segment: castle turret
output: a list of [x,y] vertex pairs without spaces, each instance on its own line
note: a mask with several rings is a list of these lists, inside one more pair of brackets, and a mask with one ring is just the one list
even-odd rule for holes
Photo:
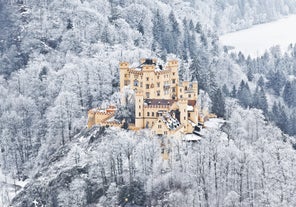
[[170,60],[169,62],[168,60],[168,65],[167,65],[171,70],[171,75],[172,85],[177,85],[179,83],[178,68],[179,68],[178,61],[176,60]]
[[186,134],[187,130],[188,117],[187,104],[187,99],[180,99],[178,103],[179,103],[180,118],[180,122],[184,127],[184,131]]
[[198,82],[197,81],[193,81],[192,83],[192,87],[194,92],[194,96],[195,100],[194,98],[195,101],[198,97]]
[[127,62],[120,62],[119,66],[120,72],[120,92],[122,93],[124,89],[124,86],[126,86],[130,84],[129,79],[129,75],[128,71],[129,67],[129,63]]
[[144,128],[144,99],[143,92],[141,91],[137,91],[135,95],[135,126],[137,128]]

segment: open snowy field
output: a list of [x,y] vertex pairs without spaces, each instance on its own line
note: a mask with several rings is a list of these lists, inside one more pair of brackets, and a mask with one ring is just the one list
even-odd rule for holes
[[273,22],[257,25],[252,27],[248,29],[242,30],[236,32],[230,33],[220,36],[220,40],[223,45],[235,47],[234,51],[236,52],[240,51],[247,56],[248,55],[255,57],[262,55],[263,53],[271,47],[276,45],[280,45],[282,51],[286,50],[290,43],[296,43],[296,15],[291,15],[287,17]]

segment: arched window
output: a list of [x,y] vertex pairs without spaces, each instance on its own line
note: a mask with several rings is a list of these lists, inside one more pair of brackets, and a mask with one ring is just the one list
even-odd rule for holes
[[134,86],[138,86],[139,84],[138,80],[134,80]]

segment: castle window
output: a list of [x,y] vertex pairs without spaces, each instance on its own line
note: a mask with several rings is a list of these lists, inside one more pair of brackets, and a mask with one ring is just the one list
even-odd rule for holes
[[160,91],[158,89],[157,94],[157,96],[160,96]]
[[141,106],[139,104],[139,109],[141,109]]
[[124,77],[127,78],[127,74],[125,74]]
[[164,134],[167,135],[167,131],[164,131]]
[[173,73],[173,77],[175,75],[174,71]]
[[175,87],[173,87],[172,90],[174,93],[176,91]]
[[130,82],[128,81],[130,80],[125,80],[124,83],[125,86],[128,86]]
[[185,86],[185,90],[187,90],[187,86]]
[[190,113],[188,113],[188,117],[190,117]]
[[157,76],[157,79],[161,78],[159,77],[161,76]]
[[147,112],[147,116],[150,116],[150,112]]
[[139,84],[138,80],[134,80],[134,86],[138,86]]
[[182,94],[181,96],[180,94],[180,98],[183,98]]
[[172,83],[175,84],[176,80],[175,82],[175,79],[172,79]]
[[149,98],[150,97],[150,93],[148,92],[146,92],[146,98]]
[[149,77],[146,77],[146,81],[149,81]]
[[152,112],[152,116],[154,116],[154,112]]
[[141,116],[141,112],[139,112],[139,116]]
[[191,98],[191,94],[189,94],[188,97]]
[[149,84],[146,84],[146,89],[149,89]]
[[186,120],[186,117],[184,115],[184,120]]
[[157,85],[157,87],[160,87],[160,82],[158,82]]
[[162,128],[161,125],[158,125],[158,129],[161,129]]
[[141,81],[140,83],[140,87],[143,87],[143,83]]

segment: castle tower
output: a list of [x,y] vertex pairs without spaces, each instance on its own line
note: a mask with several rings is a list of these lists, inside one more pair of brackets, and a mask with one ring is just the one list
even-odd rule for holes
[[129,63],[127,62],[120,62],[119,66],[120,72],[120,92],[122,93],[124,89],[124,85],[125,86],[129,85],[129,75],[128,71],[129,67]]
[[137,91],[135,95],[135,127],[138,128],[144,128],[144,99],[143,92],[141,91]]
[[194,100],[197,100],[198,96],[198,82],[197,81],[193,81],[192,84],[193,89],[194,93]]
[[188,119],[187,104],[187,99],[180,99],[178,103],[179,103],[180,118],[180,122],[184,127],[184,132],[187,133],[187,127]]
[[172,87],[176,87],[179,83],[179,78],[178,69],[179,67],[178,60],[172,60],[168,61],[167,67],[169,67],[170,68],[172,72],[171,73]]
[[121,99],[121,103],[122,105],[126,105],[126,100],[123,94],[124,94],[124,87],[129,85],[130,83],[128,70],[129,68],[129,63],[127,62],[121,62],[119,63],[120,77],[120,92],[122,96]]

